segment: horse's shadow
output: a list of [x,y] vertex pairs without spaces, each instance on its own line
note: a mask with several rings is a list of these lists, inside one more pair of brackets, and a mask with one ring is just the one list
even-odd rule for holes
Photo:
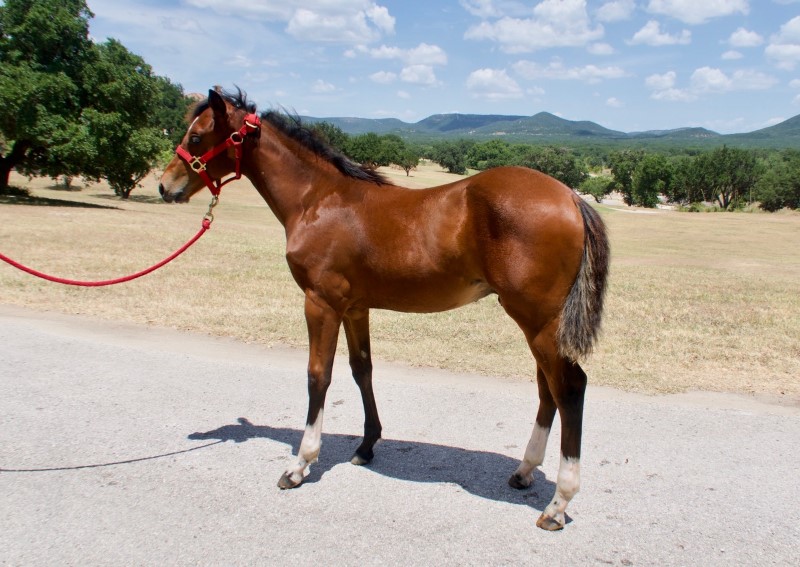
[[[384,439],[375,447],[375,459],[366,467],[376,473],[401,480],[426,483],[452,483],[477,496],[497,501],[529,506],[541,510],[548,504],[556,485],[547,479],[537,468],[534,473],[534,482],[529,490],[519,490],[509,487],[506,480],[515,470],[520,461],[500,454],[413,441]],[[225,425],[212,431],[191,433],[188,438],[194,440],[216,440],[240,443],[253,439],[262,438],[274,440],[291,446],[293,455],[297,454],[303,431],[296,429],[254,425],[244,418],[238,418],[238,425]],[[361,438],[354,435],[322,434],[323,447],[318,464],[313,465],[304,483],[318,482],[324,474],[340,463],[349,461]]]

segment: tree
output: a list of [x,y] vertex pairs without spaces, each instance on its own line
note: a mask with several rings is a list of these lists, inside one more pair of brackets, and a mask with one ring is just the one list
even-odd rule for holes
[[672,159],[672,181],[667,189],[665,194],[671,202],[683,204],[702,202],[710,199],[708,189],[704,183],[696,158],[689,156],[679,156]]
[[641,160],[634,171],[632,179],[631,196],[632,204],[652,208],[658,204],[658,195],[668,193],[672,178],[672,169],[665,156],[658,154],[647,154]]
[[127,200],[131,192],[150,171],[158,154],[172,145],[159,126],[153,109],[158,107],[165,90],[165,84],[154,76],[150,67],[141,57],[130,52],[118,41],[111,39],[106,42],[96,46],[96,59],[86,74],[84,87],[87,91],[87,106],[81,114],[81,122],[87,129],[94,143],[93,162],[84,164],[83,173],[92,177],[105,177],[117,195]]
[[391,164],[395,164],[399,165],[403,153],[407,148],[405,143],[399,136],[391,134],[380,136],[380,150],[378,158],[378,166],[387,166]]
[[546,146],[541,148],[531,147],[518,164],[536,169],[557,179],[569,187],[576,188],[589,176],[584,164],[575,158],[572,152],[567,148],[551,146]]
[[467,162],[468,166],[479,170],[483,170],[509,164],[512,158],[510,143],[500,140],[492,140],[487,142],[477,144],[469,150],[467,157]]
[[[82,104],[80,82],[81,74],[91,56],[92,44],[88,35],[88,21],[93,16],[84,0],[7,0],[0,8],[0,131],[4,140],[0,159],[0,193],[7,188],[11,169],[16,167],[24,172],[31,172],[44,161],[57,170],[55,159],[45,159],[46,150],[54,143],[63,145],[68,136],[76,131],[76,123]],[[75,171],[74,163],[63,167],[66,172]]]
[[445,141],[439,142],[433,145],[430,158],[452,174],[467,174],[467,155],[475,143],[464,139],[456,141]]
[[179,86],[155,75],[142,58],[131,53],[118,41],[111,40],[95,46],[89,38],[88,22],[92,15],[84,0],[8,0],[0,8],[0,125],[0,136],[4,141],[0,150],[0,191],[6,188],[11,169],[15,168],[23,173],[72,176],[80,174],[92,178],[105,177],[117,194],[125,198],[152,166],[158,153],[171,145],[168,136],[175,138],[184,130],[182,122],[187,103]]
[[413,146],[407,146],[400,155],[397,163],[406,173],[408,177],[411,170],[416,168],[419,162],[421,153],[417,147]]
[[624,202],[629,205],[634,205],[633,188],[633,179],[634,173],[639,163],[644,157],[645,153],[641,150],[621,150],[623,151],[612,152],[609,156],[609,166],[615,182],[616,189],[622,194]]
[[350,138],[347,143],[345,149],[345,153],[352,159],[368,167],[374,168],[378,167],[381,161],[383,148],[380,137],[375,133],[370,132]]
[[340,152],[344,152],[351,137],[340,128],[328,122],[322,121],[314,123],[311,129],[322,140]]
[[151,126],[162,130],[163,134],[167,136],[173,146],[179,144],[186,130],[185,118],[189,108],[194,101],[185,96],[181,85],[172,83],[169,78],[160,76],[152,77],[156,83],[158,94],[158,101],[155,106],[151,118]]
[[597,203],[600,203],[604,197],[613,191],[614,187],[614,181],[611,177],[603,175],[596,176],[590,176],[582,182],[579,188],[581,193],[592,195]]
[[760,176],[760,172],[755,153],[751,151],[724,146],[712,151],[699,155],[697,159],[698,174],[703,184],[709,189],[711,197],[716,199],[722,209],[727,209],[750,196]]
[[765,168],[765,172],[757,182],[754,191],[755,197],[760,202],[759,206],[766,211],[773,212],[785,207],[792,209],[800,208],[800,153],[796,150],[790,150],[769,157]]

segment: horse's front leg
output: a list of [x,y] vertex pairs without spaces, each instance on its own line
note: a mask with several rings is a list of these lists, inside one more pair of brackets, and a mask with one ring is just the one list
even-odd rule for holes
[[310,290],[306,293],[305,306],[305,313],[309,336],[308,390],[309,402],[305,431],[298,452],[298,459],[295,465],[286,470],[279,481],[278,486],[283,489],[296,487],[304,480],[307,467],[316,461],[320,453],[324,403],[327,390],[330,385],[339,329],[342,320],[341,316],[322,299]]
[[382,427],[380,422],[372,385],[372,367],[369,332],[369,310],[348,311],[344,319],[344,326],[348,344],[350,366],[355,380],[361,392],[365,418],[364,425],[364,438],[351,460],[352,464],[361,465],[369,463],[373,457],[373,447],[381,436]]

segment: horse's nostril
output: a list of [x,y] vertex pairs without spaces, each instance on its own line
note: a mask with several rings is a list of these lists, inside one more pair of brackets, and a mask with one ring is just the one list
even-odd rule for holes
[[158,186],[159,192],[163,199],[163,197],[165,192],[163,184],[159,184],[159,188]]

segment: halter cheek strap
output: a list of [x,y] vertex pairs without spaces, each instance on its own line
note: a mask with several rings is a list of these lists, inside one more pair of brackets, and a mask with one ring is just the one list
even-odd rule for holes
[[[224,142],[219,144],[201,156],[194,156],[180,145],[176,149],[177,156],[184,160],[193,171],[198,174],[215,197],[219,195],[222,187],[230,182],[241,178],[242,145],[246,136],[256,133],[260,130],[261,121],[257,114],[252,113],[246,115],[242,126],[239,130],[232,133]],[[206,170],[208,162],[232,147],[234,149],[235,157],[235,174],[225,180],[212,178]]]

